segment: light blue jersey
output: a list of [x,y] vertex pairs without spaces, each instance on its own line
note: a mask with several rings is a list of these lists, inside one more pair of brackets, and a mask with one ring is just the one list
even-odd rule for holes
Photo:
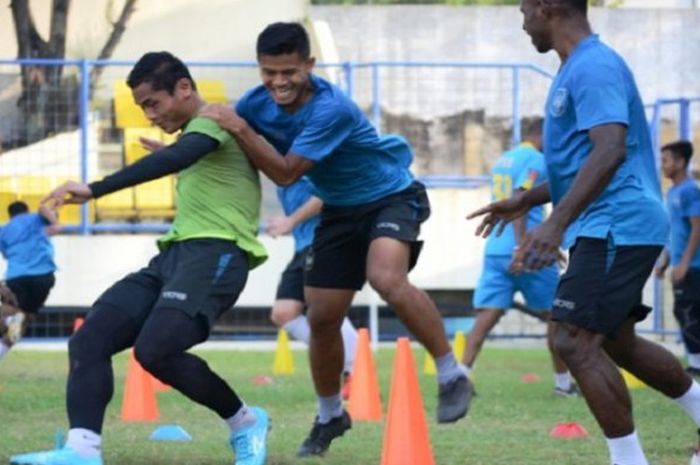
[[[277,187],[277,194],[286,216],[290,216],[307,202],[313,195],[314,191],[313,186],[307,177],[302,177],[297,182],[285,187]],[[319,215],[315,215],[294,227],[293,231],[293,235],[295,243],[295,252],[298,252],[311,245],[314,235],[315,229],[319,222]]]
[[[669,243],[671,265],[675,266],[679,264],[688,243],[691,232],[690,218],[696,217],[700,217],[700,190],[693,179],[688,178],[676,186],[672,186],[668,192],[667,197],[667,201],[671,222],[670,245]],[[694,255],[690,265],[691,268],[700,268],[700,247]]]
[[267,89],[262,85],[249,90],[236,105],[236,112],[282,154],[290,153],[313,161],[315,166],[306,173],[315,187],[317,195],[328,205],[348,206],[365,204],[405,189],[412,183],[413,177],[408,168],[412,161],[412,151],[406,140],[397,135],[379,136],[359,107],[336,86],[315,75],[309,75],[314,92],[310,100],[294,113],[288,113],[272,100]]
[[23,213],[15,216],[0,230],[0,251],[7,262],[7,268],[5,276],[7,280],[22,276],[36,276],[51,273],[57,269],[53,259],[54,255],[54,249],[49,237],[45,234],[45,229],[48,223],[42,216],[36,213]]
[[600,41],[597,35],[590,35],[578,44],[559,71],[551,87],[545,108],[544,151],[548,170],[550,191],[553,203],[557,204],[569,190],[575,177],[586,161],[593,147],[587,131],[597,126],[614,123],[621,124],[627,128],[625,161],[620,165],[605,189],[580,215],[567,231],[563,246],[570,247],[577,237],[610,238],[617,245],[662,245],[666,243],[668,232],[668,219],[664,210],[649,132],[644,110],[633,76],[621,57]]
[[[532,144],[524,143],[519,146],[503,154],[496,162],[491,172],[491,183],[492,201],[499,201],[511,197],[514,191],[520,188],[529,189],[546,181],[546,168],[543,155]],[[500,237],[494,234],[489,235],[485,247],[485,255],[511,256],[516,243],[514,228],[512,223],[507,225]],[[527,226],[528,230],[541,223],[543,218],[543,207],[539,206],[529,210],[527,218]]]

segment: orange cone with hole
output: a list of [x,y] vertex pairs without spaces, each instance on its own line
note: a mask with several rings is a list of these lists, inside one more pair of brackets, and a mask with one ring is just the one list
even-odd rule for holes
[[154,421],[159,418],[159,414],[152,376],[144,370],[136,360],[132,349],[130,357],[127,374],[125,382],[121,413],[121,420],[128,422],[145,422]]
[[352,370],[352,386],[348,403],[348,411],[353,421],[382,421],[382,410],[376,369],[369,341],[368,329],[362,328],[358,330],[357,348]]
[[414,361],[408,338],[399,338],[397,344],[396,358],[394,364],[387,417],[385,428],[381,465],[435,465],[429,437],[427,424]]

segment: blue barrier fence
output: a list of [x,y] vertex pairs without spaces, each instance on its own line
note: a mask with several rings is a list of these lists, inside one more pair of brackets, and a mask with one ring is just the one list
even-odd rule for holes
[[[318,64],[319,71],[334,81],[365,110],[379,131],[390,129],[387,120],[392,114],[409,115],[419,121],[430,121],[462,111],[480,111],[484,120],[492,117],[500,123],[502,132],[507,133],[507,142],[495,151],[497,156],[504,147],[517,144],[521,138],[520,121],[524,116],[541,114],[541,109],[552,74],[528,63],[387,62],[346,63]],[[102,136],[90,137],[97,121],[111,121],[112,88],[108,83],[124,79],[134,61],[98,60],[0,60],[0,96],[4,91],[2,76],[7,76],[6,83],[32,68],[62,67],[65,75],[73,76],[78,90],[65,103],[77,116],[79,170],[72,175],[86,182],[95,177],[89,163],[97,145],[103,144]],[[679,138],[692,139],[692,124],[699,119],[700,98],[661,98],[650,105],[650,129],[656,153],[663,142],[662,130],[666,121],[673,121]],[[194,76],[225,80],[228,86],[227,99],[232,102],[247,88],[258,84],[257,64],[253,62],[225,62],[187,61]],[[87,206],[84,206],[78,224],[66,227],[65,231],[84,234],[107,232],[161,232],[167,229],[167,223],[143,221],[118,223],[92,220]],[[450,188],[467,189],[486,185],[489,181],[486,165],[480,173],[467,173],[460,169],[422,172],[419,177],[429,189]],[[657,281],[654,296],[654,324],[651,332],[660,334],[675,333],[665,329],[661,308],[663,304],[661,283]],[[8,111],[17,112],[17,105],[4,105],[0,101],[0,115],[5,121]],[[6,91],[4,94],[16,99],[21,97]],[[109,128],[101,127],[100,131],[107,132]],[[99,82],[95,77],[100,70]]]

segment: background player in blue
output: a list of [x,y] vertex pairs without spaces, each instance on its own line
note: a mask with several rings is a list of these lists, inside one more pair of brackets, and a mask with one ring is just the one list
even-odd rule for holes
[[43,306],[55,281],[54,273],[56,269],[54,261],[54,249],[49,236],[58,231],[56,210],[47,206],[41,206],[37,213],[30,213],[27,204],[21,201],[15,201],[8,206],[9,221],[0,231],[0,251],[7,262],[7,269],[5,275],[6,284],[16,298],[16,306],[6,305],[0,315],[0,332],[3,336],[0,342],[0,360],[4,356],[23,334],[26,325]]
[[[306,306],[304,296],[304,265],[313,240],[315,229],[319,222],[319,215],[323,202],[313,195],[313,186],[307,178],[303,177],[296,182],[287,187],[277,187],[277,194],[285,215],[271,218],[266,227],[266,232],[274,237],[291,233],[294,237],[295,253],[281,276],[271,314],[271,320],[277,326],[284,329],[294,338],[308,344],[310,339],[310,327],[304,311]],[[351,375],[356,349],[357,331],[346,316],[341,327],[344,349],[344,359],[342,396],[344,400],[348,399],[351,380]]]
[[678,141],[662,146],[662,169],[665,176],[673,182],[667,194],[667,206],[671,220],[671,231],[669,247],[663,252],[656,269],[658,277],[662,277],[670,262],[672,268],[671,277],[674,293],[674,314],[678,321],[687,354],[688,366],[686,371],[695,376],[700,375],[700,204],[700,190],[695,181],[688,175],[688,165],[693,153],[693,145],[687,141]]
[[[508,269],[515,249],[527,230],[541,223],[543,218],[543,206],[537,206],[529,211],[526,217],[522,217],[507,225],[501,234],[489,236],[486,243],[483,270],[475,290],[473,305],[477,312],[476,321],[467,339],[467,346],[462,359],[469,377],[485,339],[506,311],[513,307],[513,297],[516,292],[521,292],[528,307],[540,313],[542,319],[549,320],[551,308],[559,278],[559,264],[550,265],[537,272],[513,273]],[[523,123],[524,142],[517,147],[504,153],[495,163],[491,173],[492,201],[498,201],[508,198],[516,191],[530,189],[546,181],[546,167],[541,151],[542,131],[542,117]],[[562,396],[576,396],[578,391],[569,374],[565,364],[553,348],[554,324],[548,322],[547,341],[551,353],[554,372],[554,394]]]
[[428,296],[408,281],[408,272],[415,265],[420,249],[419,233],[421,223],[429,216],[430,208],[424,186],[414,180],[408,168],[412,160],[412,152],[407,142],[398,136],[380,137],[359,108],[337,87],[312,73],[314,58],[310,56],[309,38],[299,23],[273,23],[258,36],[257,55],[263,84],[246,93],[234,110],[225,106],[213,106],[202,111],[232,133],[253,163],[278,185],[289,185],[306,173],[324,204],[306,269],[305,292],[311,329],[310,362],[319,405],[319,412],[308,438],[301,445],[298,456],[321,455],[333,440],[352,426],[347,412],[343,410],[340,393],[343,353],[340,327],[355,293],[367,280],[435,359],[438,370],[439,394],[437,422],[452,422],[466,415],[472,392],[471,384],[452,354],[439,312]]
[[554,205],[551,215],[540,225],[527,233],[513,259],[512,268],[516,270],[538,269],[556,262],[560,245],[570,248],[568,269],[561,279],[553,305],[552,318],[556,321],[555,346],[574,376],[591,411],[606,437],[612,465],[648,465],[633,423],[631,400],[617,365],[627,370],[655,389],[676,401],[700,426],[700,386],[685,372],[676,358],[664,348],[636,335],[634,329],[636,321],[645,318],[650,309],[642,305],[642,291],[668,235],[668,221],[663,204],[645,112],[632,74],[621,57],[597,38],[587,20],[587,0],[522,0],[523,27],[541,54],[555,49],[562,63],[552,84],[545,108],[544,149],[548,172],[548,183],[483,208],[469,216],[486,215],[476,233],[485,234],[551,199]]

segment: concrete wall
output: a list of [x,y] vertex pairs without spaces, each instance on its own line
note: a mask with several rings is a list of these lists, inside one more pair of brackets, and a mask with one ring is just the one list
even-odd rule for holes
[[[403,61],[516,62],[532,63],[553,74],[559,66],[558,57],[553,53],[541,55],[532,47],[528,36],[522,31],[522,16],[517,7],[406,6],[316,6],[311,9],[312,18],[327,21],[333,32],[341,59],[351,61]],[[700,10],[672,9],[623,9],[593,8],[589,15],[594,29],[603,39],[622,54],[635,73],[643,98],[648,101],[667,96],[700,95],[700,61],[697,56],[700,45]],[[535,102],[541,109],[546,86],[525,87],[527,101]],[[458,89],[459,82],[445,80],[446,85]],[[455,91],[454,100],[466,99]]]

